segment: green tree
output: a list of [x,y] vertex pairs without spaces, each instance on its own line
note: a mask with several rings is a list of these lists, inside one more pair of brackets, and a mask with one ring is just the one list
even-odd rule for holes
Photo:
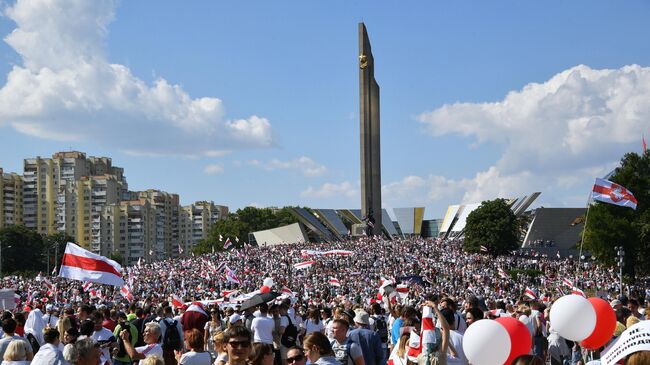
[[46,269],[44,262],[45,245],[42,236],[36,232],[28,229],[23,226],[13,225],[0,229],[0,243],[2,246],[2,274],[13,272],[42,271]]
[[468,215],[465,230],[464,250],[471,252],[479,252],[481,244],[487,248],[489,253],[494,254],[502,254],[515,249],[518,247],[518,220],[504,199],[495,199],[497,200],[486,201]]
[[609,180],[621,185],[633,193],[637,201],[637,210],[606,203],[596,202],[589,207],[584,236],[584,248],[593,254],[602,263],[612,265],[616,263],[616,253],[614,247],[623,245],[625,252],[625,261],[624,270],[625,274],[633,278],[640,274],[645,275],[650,273],[650,211],[648,207],[650,203],[650,152],[646,151],[644,155],[629,153],[622,158],[620,166],[616,168]]

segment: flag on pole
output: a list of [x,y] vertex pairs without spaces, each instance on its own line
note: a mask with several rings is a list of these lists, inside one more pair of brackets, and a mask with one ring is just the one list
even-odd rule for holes
[[219,242],[222,242],[223,241],[223,237],[220,233],[219,235]]
[[228,267],[226,265],[225,270],[226,280],[230,282],[236,283],[240,285],[241,285],[241,282],[236,275],[235,272]]
[[592,198],[597,201],[631,208],[635,210],[637,206],[637,201],[631,192],[624,187],[608,180],[597,178],[592,190]]
[[646,150],[647,152],[647,144],[645,138],[644,134],[643,136],[642,134],[642,142],[643,148],[643,152],[644,154]]
[[57,271],[57,266],[55,265],[53,270],[51,274],[51,276],[55,276]]
[[181,245],[179,243],[178,246],[179,254],[180,254],[182,255],[184,251]]
[[73,243],[68,242],[63,257],[59,276],[65,278],[83,281],[87,281],[109,285],[118,286],[124,286],[124,281],[122,278],[122,268],[118,263],[105,257],[93,253],[84,249]]
[[486,253],[488,252],[488,248],[486,246],[482,245],[480,247],[480,251]]
[[82,286],[82,288],[84,292],[88,292],[88,291],[92,285],[93,284],[89,281],[86,281]]
[[233,247],[234,246],[231,240],[229,239],[231,238],[227,238],[223,246],[224,249],[227,250]]
[[310,261],[307,261],[295,264],[292,266],[296,269],[299,270],[311,267],[316,261],[312,261],[314,260]]
[[237,237],[236,235],[235,240],[238,244],[239,240],[238,235]]

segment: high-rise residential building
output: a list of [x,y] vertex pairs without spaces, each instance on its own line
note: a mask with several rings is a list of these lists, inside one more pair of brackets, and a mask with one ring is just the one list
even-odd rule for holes
[[199,241],[206,238],[213,224],[218,220],[225,219],[228,213],[228,207],[224,206],[216,205],[211,201],[198,201],[190,205],[182,208],[187,214],[190,224],[189,231],[191,234],[190,238],[192,247],[198,245]]
[[[23,220],[26,227],[31,228],[42,234],[53,234],[58,230],[57,215],[57,201],[62,186],[69,182],[79,181],[84,177],[99,175],[112,175],[122,183],[120,195],[125,194],[128,189],[122,168],[112,166],[111,158],[102,157],[93,157],[87,158],[85,153],[76,151],[60,152],[53,154],[51,159],[38,157],[24,160],[23,187]],[[72,217],[68,217],[66,221],[71,222]],[[64,189],[71,189],[67,185]]]
[[125,184],[114,175],[105,174],[100,176],[84,176],[77,180],[62,180],[60,184],[57,199],[55,221],[55,226],[57,231],[66,233],[75,239],[76,244],[98,253],[102,242],[101,231],[102,211],[105,206],[120,203]]
[[21,224],[42,234],[65,233],[74,238],[75,242],[83,247],[107,257],[119,253],[127,264],[133,264],[141,258],[148,261],[178,256],[181,250],[188,253],[201,239],[206,238],[212,225],[219,219],[225,219],[229,207],[216,205],[211,201],[200,201],[182,208],[178,195],[152,189],[144,191],[129,191],[123,168],[113,166],[111,158],[87,156],[81,151],[55,152],[51,158],[25,158],[23,175],[3,173],[0,168],[0,227],[12,224]]
[[118,252],[128,266],[134,264],[141,258],[147,261],[152,261],[156,259],[155,248],[157,240],[156,213],[155,207],[151,205],[148,199],[142,198],[138,200],[126,201],[104,207],[102,214],[102,223],[101,227],[102,243],[98,252],[106,257]]
[[23,201],[22,197],[23,191],[23,180],[21,176],[15,173],[5,173],[1,167],[0,169],[0,228],[12,225],[22,225],[23,223],[22,207]]
[[179,195],[151,189],[145,191],[139,192],[139,198],[147,200],[155,211],[155,223],[156,227],[155,244],[153,249],[155,258],[160,259],[172,256],[173,258],[178,256],[179,235],[178,226],[180,205],[179,204]]

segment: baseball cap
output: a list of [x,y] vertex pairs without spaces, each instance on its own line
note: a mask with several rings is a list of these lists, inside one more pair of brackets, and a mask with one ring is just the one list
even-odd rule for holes
[[235,313],[234,314],[230,316],[229,321],[232,325],[233,324],[242,319],[242,318],[239,314]]

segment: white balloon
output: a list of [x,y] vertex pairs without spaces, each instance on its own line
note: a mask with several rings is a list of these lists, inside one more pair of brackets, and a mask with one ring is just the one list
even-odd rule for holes
[[507,359],[511,350],[511,342],[510,337],[507,331],[502,325],[495,321],[487,319],[483,319],[472,323],[467,329],[463,338],[463,350],[470,363],[474,365],[502,365]]
[[590,336],[594,330],[596,325],[596,313],[591,303],[585,298],[579,295],[567,295],[558,299],[551,307],[550,314],[551,326],[563,337],[572,341],[581,341]]
[[268,277],[269,278],[265,278],[263,282],[263,286],[268,286],[269,288],[273,287],[274,283],[272,278]]

